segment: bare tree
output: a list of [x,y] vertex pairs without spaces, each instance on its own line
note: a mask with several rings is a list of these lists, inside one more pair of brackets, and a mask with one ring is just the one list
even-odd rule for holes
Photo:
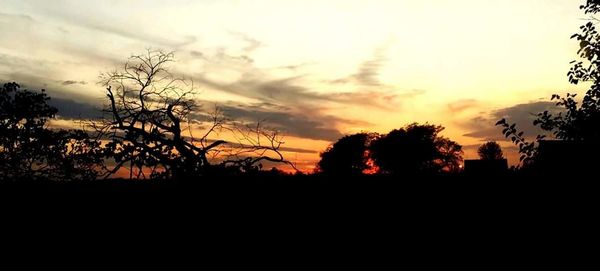
[[217,166],[230,168],[236,167],[242,172],[258,166],[263,161],[285,163],[293,166],[290,162],[286,161],[280,151],[282,137],[275,131],[266,130],[259,124],[251,127],[225,118],[218,109],[208,114],[199,111],[200,107],[195,101],[197,94],[192,81],[176,78],[168,69],[168,65],[174,61],[174,54],[161,51],[148,50],[145,54],[132,56],[122,68],[101,75],[101,83],[106,87],[108,103],[104,110],[109,116],[105,121],[92,124],[101,137],[109,140],[105,146],[115,161],[115,165],[106,177],[113,175],[123,168],[129,169],[129,178],[145,178],[162,176],[168,178],[186,178],[210,174]]

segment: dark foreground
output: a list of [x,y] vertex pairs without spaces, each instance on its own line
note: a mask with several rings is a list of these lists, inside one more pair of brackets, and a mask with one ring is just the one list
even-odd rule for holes
[[[310,255],[329,258],[336,253],[349,250],[360,255],[356,258],[339,260],[351,264],[370,253],[393,260],[400,255],[423,264],[449,264],[459,262],[481,267],[479,260],[486,266],[514,265],[509,262],[534,261],[537,267],[541,262],[561,266],[557,261],[570,254],[586,258],[593,250],[586,249],[578,243],[587,241],[595,230],[598,201],[598,190],[592,179],[558,179],[476,178],[452,177],[402,179],[387,177],[369,177],[347,180],[310,176],[290,176],[215,180],[135,181],[116,180],[89,182],[31,182],[23,181],[0,184],[0,205],[4,224],[25,231],[25,235],[13,235],[21,244],[23,236],[35,239],[50,236],[56,238],[52,244],[64,242],[64,236],[74,236],[86,244],[107,243],[113,249],[128,250],[106,240],[118,240],[154,248],[162,254],[174,247],[185,248],[176,243],[186,243],[185,249],[202,247],[214,253],[239,249],[245,253],[264,253],[264,246],[269,248],[268,263],[277,255]],[[565,267],[577,264],[569,260],[564,260]],[[289,248],[306,254],[291,253]],[[172,244],[166,247],[157,243]],[[545,256],[538,259],[538,252]],[[296,260],[285,263],[295,264]]]
[[9,182],[0,182],[0,198],[12,206],[32,204],[42,202],[46,204],[58,203],[105,205],[111,205],[124,203],[145,204],[149,206],[164,206],[177,205],[181,207],[233,207],[241,209],[259,205],[265,208],[281,208],[291,206],[300,208],[318,205],[343,208],[387,208],[391,206],[414,207],[429,207],[440,209],[451,207],[471,209],[475,208],[511,206],[525,204],[529,206],[562,208],[577,205],[586,206],[594,202],[598,192],[597,181],[584,176],[576,177],[539,178],[511,176],[491,177],[440,176],[434,177],[412,177],[366,176],[359,178],[341,178],[305,175],[296,176],[263,176],[211,179],[159,181],[101,180],[90,182],[56,181],[35,181],[21,180]]

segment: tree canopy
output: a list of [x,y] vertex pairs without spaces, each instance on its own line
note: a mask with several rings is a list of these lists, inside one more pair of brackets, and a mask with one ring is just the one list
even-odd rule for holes
[[422,125],[414,123],[393,131],[374,140],[370,147],[370,154],[376,166],[378,166],[381,172],[393,174],[413,174],[436,173],[444,171],[454,171],[458,169],[462,160],[462,146],[438,134],[445,129],[441,126],[426,124]]
[[67,179],[71,180],[82,179],[95,179],[102,167],[102,159],[103,153],[100,147],[100,142],[89,137],[87,133],[82,130],[53,130],[47,127],[49,119],[54,119],[57,109],[47,104],[50,99],[44,91],[35,91],[23,90],[18,83],[8,83],[3,85],[0,91],[0,150],[0,178],[9,180],[22,178],[29,179],[50,179],[54,180]]
[[492,141],[491,142],[487,142],[480,146],[478,150],[478,154],[482,160],[497,160],[504,159],[503,152],[500,145],[496,142]]
[[340,139],[329,147],[327,150],[320,154],[321,159],[317,165],[317,172],[334,175],[358,175],[371,168],[368,162],[369,158],[368,150],[370,142],[376,135],[367,133],[360,133],[356,134],[345,136]]

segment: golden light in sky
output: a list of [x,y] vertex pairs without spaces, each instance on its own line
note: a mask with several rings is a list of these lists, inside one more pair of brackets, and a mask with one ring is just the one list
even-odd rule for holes
[[112,70],[130,55],[152,48],[174,51],[178,62],[171,66],[175,72],[193,81],[201,92],[200,99],[208,104],[222,105],[234,117],[267,121],[287,133],[287,147],[307,150],[287,153],[289,159],[310,170],[320,151],[341,135],[362,131],[385,132],[412,122],[428,122],[446,126],[444,134],[466,146],[466,158],[476,157],[475,147],[487,139],[502,140],[502,134],[493,124],[500,118],[508,116],[523,124],[534,113],[548,106],[551,93],[578,89],[568,84],[566,73],[578,47],[569,37],[577,30],[583,16],[573,0],[457,0],[453,1],[375,0],[369,1],[347,0],[312,1],[264,0],[220,0],[70,1],[2,0],[0,17],[0,81],[19,81],[26,86],[45,88],[53,98],[76,111],[100,106],[104,98],[103,88],[96,84],[100,72]]

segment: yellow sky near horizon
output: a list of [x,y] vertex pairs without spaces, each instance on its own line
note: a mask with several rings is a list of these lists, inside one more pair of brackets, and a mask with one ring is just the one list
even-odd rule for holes
[[[240,117],[271,119],[276,125],[289,133],[287,142],[290,147],[322,151],[335,136],[362,131],[386,132],[412,122],[429,122],[446,126],[445,135],[466,146],[475,145],[490,137],[497,117],[503,112],[526,114],[530,104],[547,100],[552,93],[583,90],[582,86],[569,85],[566,76],[571,61],[576,58],[577,43],[569,39],[586,17],[578,9],[580,1],[564,0],[431,0],[427,1],[399,0],[332,0],[326,1],[252,0],[179,0],[83,1],[1,0],[0,21],[0,80],[10,80],[48,89],[51,95],[81,103],[99,105],[103,98],[103,88],[96,84],[100,72],[112,69],[132,54],[141,53],[148,47],[175,51],[177,60],[171,68],[194,82],[202,92],[201,99],[228,106]],[[297,154],[308,165],[318,154]],[[475,158],[474,148],[467,148],[466,158]],[[247,115],[242,114],[256,108],[260,111]],[[476,136],[464,136],[479,131]]]

